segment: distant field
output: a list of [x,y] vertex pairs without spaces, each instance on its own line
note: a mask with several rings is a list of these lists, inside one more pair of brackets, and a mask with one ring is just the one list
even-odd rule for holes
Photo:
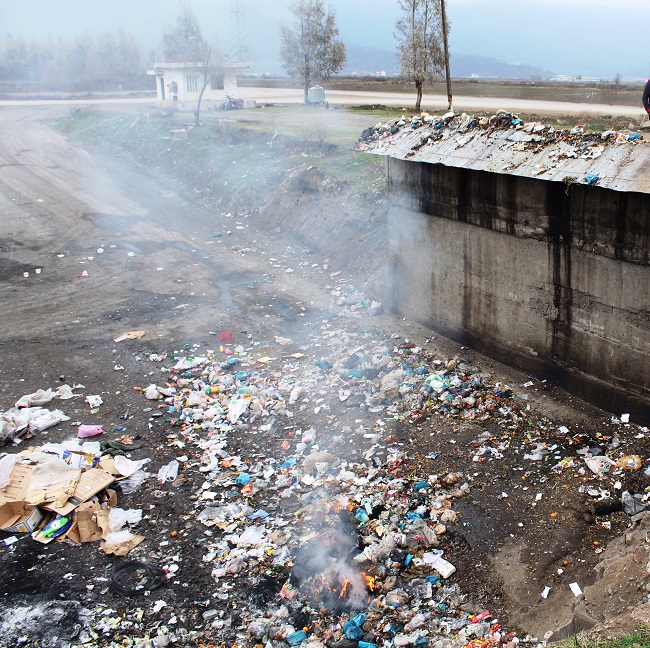
[[[611,83],[588,84],[579,82],[561,83],[522,81],[476,80],[453,80],[452,85],[452,93],[459,96],[474,97],[486,97],[557,101],[592,104],[641,106],[641,97],[643,90],[643,84],[622,83],[618,85]],[[399,79],[363,78],[336,78],[327,83],[327,88],[333,90],[392,92],[415,92],[414,85]],[[249,87],[302,87],[286,78],[252,79],[245,78],[237,80],[240,86]],[[445,82],[439,82],[425,87],[425,93],[446,96],[447,92]]]

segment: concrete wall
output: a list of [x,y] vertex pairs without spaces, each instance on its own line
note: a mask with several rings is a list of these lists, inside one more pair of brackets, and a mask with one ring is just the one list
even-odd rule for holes
[[606,409],[616,412],[631,411],[650,423],[650,194],[626,193],[580,184],[566,186],[560,182],[386,158],[388,186],[392,204],[389,217],[392,274],[391,309],[498,359],[555,380]]

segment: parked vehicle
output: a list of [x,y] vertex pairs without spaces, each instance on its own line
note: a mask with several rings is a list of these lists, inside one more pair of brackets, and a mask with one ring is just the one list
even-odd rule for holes
[[226,94],[226,100],[222,106],[223,110],[239,110],[244,108],[244,102],[243,98],[236,97]]

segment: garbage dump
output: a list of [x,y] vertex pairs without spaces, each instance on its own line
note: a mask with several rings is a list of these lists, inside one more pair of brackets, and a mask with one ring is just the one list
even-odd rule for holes
[[[546,382],[533,377],[518,385],[507,385],[476,365],[465,348],[446,356],[429,340],[418,342],[377,328],[378,302],[347,285],[330,288],[331,311],[299,342],[280,336],[262,342],[249,333],[223,330],[208,343],[186,344],[182,349],[153,351],[144,355],[150,381],[133,386],[149,425],[143,436],[162,440],[142,446],[116,426],[98,424],[107,397],[85,399],[83,407],[96,412],[92,425],[62,417],[57,424],[67,441],[43,444],[38,427],[20,419],[12,431],[16,451],[0,456],[0,528],[9,534],[5,546],[28,532],[36,542],[96,543],[104,556],[128,557],[99,576],[118,597],[142,596],[129,613],[104,604],[88,612],[93,630],[85,630],[83,646],[215,644],[235,641],[240,645],[290,646],[483,648],[489,646],[543,645],[547,638],[510,630],[496,597],[467,588],[473,572],[462,537],[475,521],[467,514],[473,499],[480,499],[491,470],[500,463],[515,464],[525,477],[525,487],[513,480],[499,496],[504,503],[520,495],[534,512],[544,509],[553,479],[560,479],[583,497],[584,512],[598,528],[611,528],[611,519],[639,519],[647,508],[648,490],[639,479],[648,460],[633,448],[649,432],[624,414],[602,423],[597,431],[569,427],[532,413],[531,394]],[[212,583],[212,594],[195,599],[193,622],[176,612],[169,595],[192,588],[197,570],[204,570]],[[567,567],[552,585],[540,586],[541,601],[551,600],[563,590],[581,598],[584,592]],[[172,499],[174,526],[162,539],[152,521],[163,500]],[[191,573],[177,547],[187,537],[200,558]],[[125,502],[149,501],[148,507],[118,506],[118,493]],[[25,408],[43,400],[33,394],[21,399]],[[551,510],[545,518],[554,525],[562,514]],[[592,544],[593,555],[603,551],[601,544]],[[173,497],[188,487],[190,496]]]
[[[580,124],[566,130],[536,121],[526,122],[508,110],[499,110],[493,115],[477,116],[450,111],[442,115],[433,115],[426,112],[378,123],[363,130],[356,145],[359,150],[386,153],[405,159],[417,157],[432,162],[440,161],[434,156],[444,154],[445,163],[455,165],[455,159],[464,160],[462,153],[456,153],[468,145],[477,147],[474,152],[481,151],[481,164],[491,171],[519,175],[541,176],[569,184],[575,183],[616,186],[617,164],[624,164],[625,155],[631,153],[633,148],[648,143],[640,133],[609,130],[602,132],[587,132]],[[619,161],[611,164],[605,160],[609,157]]]

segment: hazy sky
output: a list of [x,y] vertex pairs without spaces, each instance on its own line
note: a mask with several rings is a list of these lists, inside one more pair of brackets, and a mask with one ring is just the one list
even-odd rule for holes
[[[452,53],[478,54],[510,62],[519,62],[562,74],[592,76],[609,79],[619,72],[628,80],[650,77],[650,1],[640,0],[446,0],[451,23],[450,46]],[[172,24],[181,7],[181,0],[0,0],[0,32],[38,39],[48,36],[67,38],[89,32],[114,31],[121,28],[135,34],[146,52],[157,47],[166,28]],[[397,0],[331,0],[327,3],[335,10],[343,39],[346,43],[394,50],[393,27],[399,13]],[[239,0],[245,12],[254,69],[258,72],[275,72],[280,70],[277,53],[279,24],[290,22],[289,0]],[[209,40],[216,39],[227,46],[231,40],[231,7],[234,0],[184,0],[201,21],[203,34]]]

